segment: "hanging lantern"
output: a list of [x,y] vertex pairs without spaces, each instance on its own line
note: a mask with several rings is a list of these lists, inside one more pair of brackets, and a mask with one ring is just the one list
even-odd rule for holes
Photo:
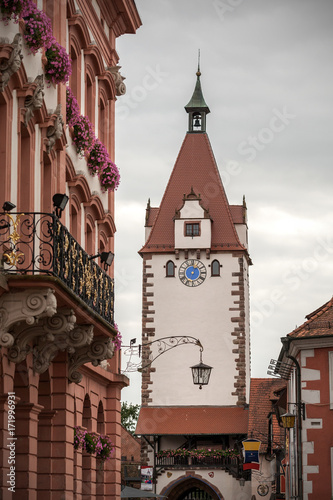
[[294,427],[296,415],[291,413],[287,413],[283,415],[281,415],[281,419],[283,427],[289,429]]
[[207,365],[202,362],[202,349],[200,349],[200,363],[191,367],[192,372],[193,382],[195,385],[199,385],[199,389],[203,389],[202,388],[203,385],[207,385],[209,381],[212,368],[211,366]]

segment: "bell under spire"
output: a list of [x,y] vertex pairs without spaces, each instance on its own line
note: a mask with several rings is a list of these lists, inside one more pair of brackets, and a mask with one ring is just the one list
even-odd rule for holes
[[188,132],[206,132],[206,116],[210,111],[204,99],[201,87],[200,76],[201,76],[200,67],[200,53],[199,51],[198,69],[196,73],[197,79],[194,91],[192,97],[189,102],[185,107],[186,112],[189,114],[189,127]]

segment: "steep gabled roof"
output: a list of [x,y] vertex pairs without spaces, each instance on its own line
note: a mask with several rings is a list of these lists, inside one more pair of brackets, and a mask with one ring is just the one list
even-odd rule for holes
[[207,133],[188,133],[184,140],[166,189],[159,209],[148,239],[140,253],[161,252],[168,252],[174,250],[174,213],[182,207],[184,195],[189,194],[192,188],[196,194],[200,194],[203,208],[208,209],[212,220],[212,250],[232,251],[239,250],[245,250],[238,238],[230,208],[222,183]]
[[332,299],[328,302],[313,312],[306,316],[307,321],[290,333],[287,337],[292,339],[305,338],[322,337],[333,336],[333,296]]
[[[268,443],[268,415],[272,412],[274,403],[280,399],[276,392],[287,386],[285,381],[278,379],[266,378],[251,378],[250,389],[249,423],[248,435],[261,441],[260,452],[266,452]],[[284,429],[280,429],[277,419],[274,415],[273,420],[273,431],[272,442],[273,448],[281,445],[284,441]]]

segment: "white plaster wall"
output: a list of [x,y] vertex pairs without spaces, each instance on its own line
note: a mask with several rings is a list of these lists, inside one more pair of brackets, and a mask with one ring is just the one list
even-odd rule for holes
[[79,157],[76,151],[76,148],[70,136],[68,127],[66,127],[67,153],[71,158],[77,174],[82,174],[86,179],[89,185],[91,192],[98,195],[102,203],[105,210],[109,209],[108,208],[108,192],[102,192],[98,177],[99,176],[92,176],[88,170],[87,163],[85,158],[79,158]]
[[223,496],[224,500],[250,500],[251,496],[251,482],[248,480],[242,488],[238,481],[225,471],[223,470],[216,469],[184,470],[169,469],[165,468],[165,472],[160,476],[158,477],[156,489],[157,493],[161,493],[163,489],[178,479],[184,477],[186,473],[192,472],[194,477],[195,474],[200,475],[203,482],[209,485],[214,486],[220,491]]
[[[207,277],[203,284],[194,288],[185,286],[178,278],[178,271],[181,264],[185,259],[182,251],[179,260],[175,260],[173,255],[154,255],[150,263],[153,267],[148,271],[154,273],[154,278],[149,278],[148,282],[154,283],[154,287],[149,287],[149,291],[154,293],[153,321],[147,325],[156,329],[154,339],[173,336],[192,336],[199,339],[204,347],[203,362],[213,367],[210,382],[200,390],[193,384],[190,366],[199,363],[199,348],[194,345],[179,346],[157,358],[154,362],[155,372],[151,373],[152,405],[235,405],[238,397],[230,395],[234,391],[235,375],[237,375],[235,359],[236,355],[231,352],[236,347],[233,341],[236,337],[231,335],[236,323],[231,323],[231,318],[238,315],[238,311],[229,311],[230,307],[235,307],[234,302],[239,300],[239,295],[231,296],[231,283],[237,281],[231,274],[239,271],[238,259],[229,254],[216,255],[223,266],[220,277],[211,277],[208,266],[211,262],[202,254],[200,259],[207,269]],[[175,278],[166,278],[164,266],[170,258],[177,265]],[[151,348],[156,352],[158,346],[156,342]],[[196,255],[189,255],[190,259]]]
[[[196,236],[192,237],[184,235],[184,229],[185,219],[175,219],[175,248],[180,249],[196,249],[200,248],[205,249],[211,247],[211,219],[200,219],[201,231],[200,236]],[[190,222],[190,219],[186,219],[186,220]]]
[[247,228],[246,224],[235,224],[235,226],[237,233],[239,239],[242,245],[244,245],[245,248],[248,248],[247,232]]

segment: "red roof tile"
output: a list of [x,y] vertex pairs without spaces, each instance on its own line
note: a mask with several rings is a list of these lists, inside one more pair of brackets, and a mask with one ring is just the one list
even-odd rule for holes
[[239,434],[246,434],[248,423],[248,410],[240,407],[143,407],[141,408],[135,434],[140,435],[182,435]]
[[152,227],[152,226],[155,221],[156,217],[158,213],[159,207],[149,207],[148,215],[145,226],[148,227]]
[[229,206],[233,222],[236,224],[243,224],[244,222],[244,207],[241,205],[231,205]]
[[287,337],[296,338],[305,338],[320,337],[333,336],[333,297],[331,300],[313,312],[306,316],[307,321],[290,333]]
[[[249,416],[248,435],[261,441],[261,445],[260,452],[266,452],[268,441],[268,415],[273,409],[273,403],[279,399],[279,395],[274,394],[286,386],[287,382],[279,379],[265,378],[251,378],[250,391],[250,401]],[[279,427],[276,417],[273,417],[273,446],[282,445],[284,437],[284,430]]]
[[189,194],[192,188],[196,194],[200,194],[203,208],[208,209],[213,222],[212,227],[212,250],[245,250],[238,238],[228,202],[208,137],[206,133],[188,133],[184,140],[164,194],[158,213],[147,241],[140,252],[162,252],[174,249],[174,221],[175,211],[182,207],[184,195]]

